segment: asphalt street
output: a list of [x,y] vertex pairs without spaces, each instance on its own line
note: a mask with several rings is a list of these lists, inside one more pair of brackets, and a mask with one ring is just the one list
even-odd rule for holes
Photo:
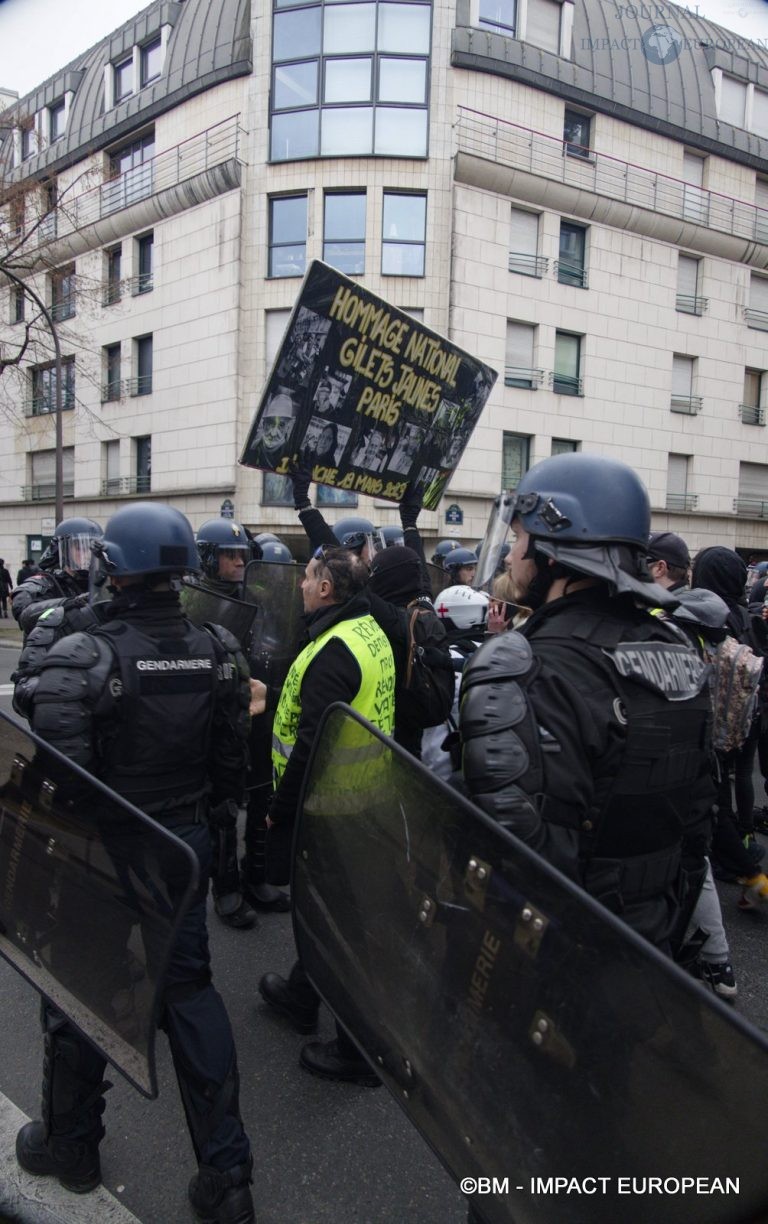
[[[367,1089],[318,1081],[301,1070],[297,1059],[304,1040],[260,1004],[257,991],[258,978],[266,971],[287,972],[294,958],[290,915],[265,915],[254,932],[225,929],[212,913],[210,923],[214,979],[227,1004],[236,1035],[241,1077],[241,1107],[255,1154],[254,1196],[260,1224],[457,1224],[466,1220],[465,1202],[442,1167],[385,1089]],[[106,1138],[101,1146],[104,1185],[140,1224],[190,1224],[185,1188],[195,1166],[165,1040],[159,1033],[157,1046],[160,1089],[158,1100],[146,1101],[116,1073],[108,1073],[115,1086],[107,1093]],[[13,969],[0,959],[3,1030],[0,1066],[0,1175],[13,1166],[12,1141],[21,1115],[39,1116],[41,1058],[37,995]],[[719,885],[739,988],[738,1009],[754,1023],[768,1030],[768,998],[765,992],[768,915],[737,910],[738,886]],[[47,1216],[42,1195],[36,1214],[19,1218],[57,1223],[113,1220],[130,1224],[131,1217],[114,1208],[59,1192]],[[0,647],[0,708],[10,710],[9,677],[16,657],[14,651]],[[329,1014],[322,1013],[320,1039],[330,1039],[334,1032]]]

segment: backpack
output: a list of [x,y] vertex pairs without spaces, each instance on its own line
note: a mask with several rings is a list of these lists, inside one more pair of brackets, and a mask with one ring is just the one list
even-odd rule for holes
[[763,667],[763,660],[755,654],[749,645],[731,636],[716,644],[704,644],[704,659],[711,664],[710,691],[713,716],[712,741],[714,750],[721,755],[740,749],[748,736],[757,707],[758,693]]
[[405,672],[401,686],[401,693],[408,701],[408,713],[419,726],[425,728],[440,725],[449,717],[455,696],[455,677],[444,626],[431,607],[409,605],[401,614],[407,621],[407,648]]

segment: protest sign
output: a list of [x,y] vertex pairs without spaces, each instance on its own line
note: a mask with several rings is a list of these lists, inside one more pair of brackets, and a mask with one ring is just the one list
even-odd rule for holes
[[424,325],[319,260],[311,263],[257,409],[240,461],[243,465],[287,475],[296,461],[311,467],[314,482],[353,493],[399,502],[410,482],[421,486],[423,505],[434,510],[468,442],[497,376],[494,371]]

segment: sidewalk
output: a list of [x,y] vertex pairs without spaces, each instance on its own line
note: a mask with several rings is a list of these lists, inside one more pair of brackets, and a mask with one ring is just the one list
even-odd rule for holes
[[22,645],[23,635],[21,630],[13,619],[9,615],[8,619],[0,619],[0,648],[11,648],[16,650],[20,650]]

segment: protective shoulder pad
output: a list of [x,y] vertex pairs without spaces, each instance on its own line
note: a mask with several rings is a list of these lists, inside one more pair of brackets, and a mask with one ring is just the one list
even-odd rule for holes
[[115,666],[114,657],[110,645],[89,633],[74,633],[58,640],[50,649],[41,663],[39,680],[35,695],[36,704],[49,702],[82,700],[86,696],[94,698],[100,694]]
[[230,680],[233,675],[237,675],[240,683],[247,683],[250,678],[250,671],[239,642],[229,630],[218,624],[207,623],[202,627],[213,638],[217,659],[219,680]]
[[515,679],[525,676],[532,671],[534,664],[533,655],[529,641],[519,633],[513,630],[491,637],[475,652],[464,668],[462,684],[462,693],[475,685],[507,679]]
[[238,641],[230,631],[219,624],[205,623],[203,627],[217,643],[229,653],[236,652],[240,652],[240,645]]

